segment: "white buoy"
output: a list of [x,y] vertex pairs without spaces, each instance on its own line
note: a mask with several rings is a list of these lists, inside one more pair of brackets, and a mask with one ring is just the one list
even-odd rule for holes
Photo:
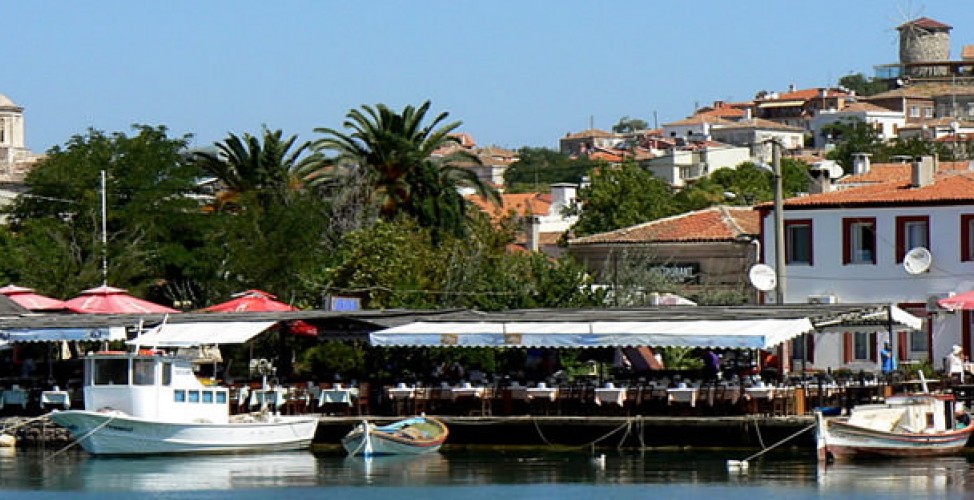
[[12,448],[16,446],[16,439],[14,436],[7,434],[0,434],[0,448]]
[[728,471],[733,472],[743,472],[748,470],[749,464],[747,460],[727,460],[727,467]]

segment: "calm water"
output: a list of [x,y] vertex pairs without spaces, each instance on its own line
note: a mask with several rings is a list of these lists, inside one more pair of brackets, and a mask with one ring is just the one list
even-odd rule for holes
[[422,498],[507,499],[522,498],[680,498],[686,500],[705,496],[722,500],[781,498],[866,498],[964,497],[974,495],[971,457],[886,461],[818,467],[812,453],[777,453],[752,462],[746,474],[728,472],[725,461],[746,457],[748,452],[607,452],[603,466],[585,453],[557,453],[541,451],[449,452],[421,457],[364,459],[299,452],[270,454],[201,457],[93,458],[79,452],[51,456],[51,452],[19,451],[0,455],[0,498],[88,497],[93,498],[267,498],[278,494],[283,498]]

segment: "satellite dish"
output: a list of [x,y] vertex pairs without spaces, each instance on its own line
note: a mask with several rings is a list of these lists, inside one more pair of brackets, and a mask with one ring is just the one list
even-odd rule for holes
[[828,167],[829,175],[831,179],[836,179],[840,178],[844,174],[844,170],[839,164],[833,163]]
[[932,255],[925,247],[916,247],[909,250],[905,255],[903,261],[903,267],[908,274],[914,275],[926,272],[932,264]]
[[749,269],[749,280],[752,285],[759,290],[766,292],[772,290],[776,287],[776,274],[773,268],[764,264],[756,264]]

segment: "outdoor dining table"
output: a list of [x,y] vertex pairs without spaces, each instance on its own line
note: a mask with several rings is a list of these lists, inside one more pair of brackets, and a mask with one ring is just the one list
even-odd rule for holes
[[19,405],[23,408],[27,408],[28,398],[28,391],[17,387],[9,389],[4,389],[0,395],[0,407],[7,405]]
[[556,387],[538,386],[540,387],[529,387],[525,389],[525,398],[528,400],[546,400],[555,401],[558,393],[558,388]]
[[623,406],[626,394],[626,389],[622,387],[606,387],[602,388],[595,388],[595,394],[594,401],[597,405],[610,404],[615,404],[619,406]]
[[668,388],[667,391],[669,403],[689,403],[690,407],[695,407],[699,393],[699,389],[695,387],[679,387],[675,388]]
[[480,386],[474,386],[467,384],[450,388],[450,394],[452,399],[455,400],[459,398],[469,397],[478,398],[482,397],[484,392],[484,387]]
[[51,390],[49,391],[42,391],[40,398],[40,404],[42,408],[46,408],[50,406],[65,409],[69,409],[71,405],[70,395],[67,391],[55,390]]
[[275,412],[278,412],[284,405],[286,401],[286,389],[282,388],[272,388],[268,389],[259,389],[252,391],[251,407],[262,408],[265,404]]
[[327,404],[345,404],[349,406],[353,405],[359,394],[358,388],[352,387],[346,387],[336,386],[328,389],[322,389],[318,398],[318,407],[323,407]]

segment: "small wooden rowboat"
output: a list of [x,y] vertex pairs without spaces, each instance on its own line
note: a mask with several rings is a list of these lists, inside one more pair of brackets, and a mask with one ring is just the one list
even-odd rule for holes
[[399,455],[419,455],[438,451],[448,436],[449,431],[445,424],[437,419],[423,416],[418,416],[395,422],[384,426],[380,426],[364,421],[349,432],[342,440],[342,445],[351,456]]

